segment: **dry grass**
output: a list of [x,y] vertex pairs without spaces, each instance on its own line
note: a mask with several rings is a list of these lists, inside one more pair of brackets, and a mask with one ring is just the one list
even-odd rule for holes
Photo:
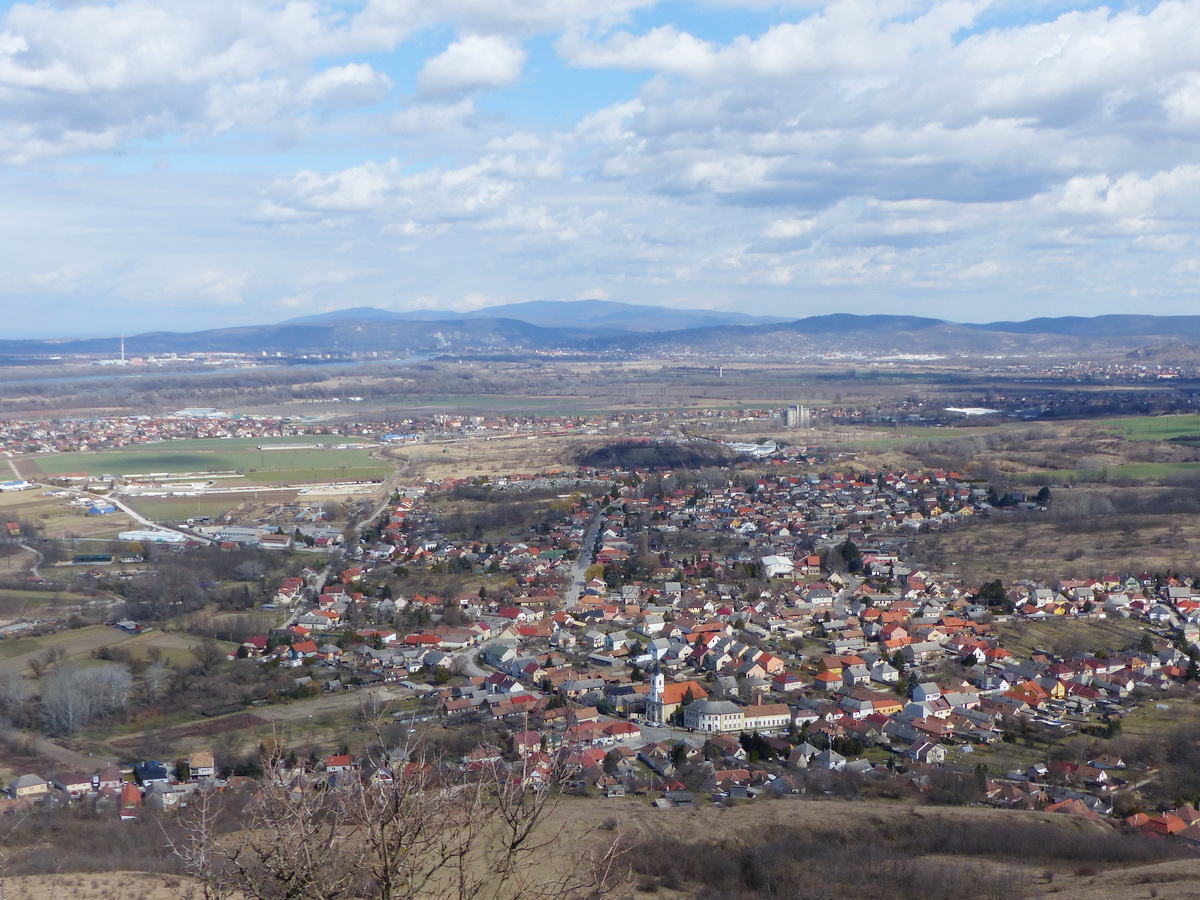
[[[895,833],[934,822],[976,826],[1047,823],[1079,836],[1107,834],[1108,826],[1063,816],[972,808],[929,808],[903,803],[787,800],[763,801],[722,809],[703,803],[689,810],[657,810],[640,800],[593,800],[566,797],[547,822],[547,832],[559,834],[559,846],[567,848],[591,832],[597,824],[613,818],[634,845],[653,834],[705,842],[738,841],[755,836],[767,838],[780,829],[799,829],[850,841],[865,831]],[[1004,872],[1031,885],[1026,897],[1060,897],[1066,900],[1122,900],[1157,897],[1167,900],[1196,897],[1200,874],[1200,860],[1178,860],[1123,868],[996,859],[955,856],[978,871]],[[180,896],[177,890],[187,886],[173,877],[133,872],[28,876],[4,879],[5,900],[56,900],[73,897],[82,900],[166,900]],[[639,890],[646,884],[631,876],[612,896],[624,898],[669,898],[690,896],[684,884],[676,891],[655,884],[653,891]],[[547,875],[572,861],[571,853],[557,852],[541,863]]]
[[1089,876],[1085,871],[1054,879],[1040,886],[1038,897],[1052,896],[1061,900],[1141,900],[1145,898],[1158,898],[1162,900],[1193,900],[1200,895],[1200,860],[1184,860],[1110,871]]
[[1123,619],[1103,620],[1060,619],[1036,621],[1009,621],[998,626],[998,635],[1003,646],[1019,656],[1027,657],[1036,650],[1046,650],[1062,656],[1069,656],[1078,651],[1111,653],[1135,647],[1146,632],[1141,626]]
[[5,879],[2,887],[4,900],[178,900],[181,881],[172,877],[134,872],[116,872],[112,873],[23,876]]
[[1045,515],[997,515],[988,521],[963,525],[941,533],[918,537],[917,558],[936,568],[956,571],[970,579],[1030,577],[1045,579],[1099,577],[1129,573],[1191,572],[1200,544],[1200,517],[1184,513],[1154,516],[1113,514],[1092,520],[1058,522]]
[[437,481],[452,478],[461,478],[502,473],[538,473],[574,465],[571,457],[574,449],[582,442],[578,438],[534,436],[533,440],[523,437],[466,438],[442,444],[407,445],[386,451],[398,464],[400,474],[404,479],[427,478]]
[[130,635],[117,629],[102,625],[94,625],[35,638],[25,638],[0,642],[0,668],[12,671],[23,671],[34,656],[46,649],[62,649],[67,660],[88,655],[94,650],[126,642],[132,639]]
[[[555,811],[566,838],[582,828],[581,821],[596,822],[614,815],[635,840],[652,834],[702,841],[737,840],[748,834],[769,838],[774,831],[787,828],[807,830],[851,842],[866,829],[898,834],[915,825],[936,821],[986,827],[1016,822],[1049,823],[1073,833],[1103,835],[1111,830],[1105,825],[1059,815],[1004,811],[980,808],[921,807],[899,802],[779,800],[754,802],[725,810],[706,803],[688,810],[657,810],[640,801],[569,801]],[[1198,897],[1200,860],[1177,861],[1101,872],[1073,864],[1055,865],[1040,861],[1024,864],[1009,858],[993,860],[983,857],[956,857],[966,864],[1004,871],[1031,884],[1030,897],[1062,896],[1078,900],[1111,900],[1148,897],[1151,884],[1164,889],[1157,896],[1165,898]],[[689,896],[659,887],[653,894],[637,890],[633,881],[628,895],[618,892],[617,896],[656,897]],[[972,896],[968,887],[963,896]]]

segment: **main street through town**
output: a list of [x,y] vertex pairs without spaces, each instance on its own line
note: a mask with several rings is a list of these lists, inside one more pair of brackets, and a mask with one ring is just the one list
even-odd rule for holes
[[570,580],[564,594],[564,607],[571,607],[578,601],[584,592],[587,570],[594,562],[596,554],[596,542],[606,520],[603,508],[599,506],[581,543],[581,551],[570,571]]

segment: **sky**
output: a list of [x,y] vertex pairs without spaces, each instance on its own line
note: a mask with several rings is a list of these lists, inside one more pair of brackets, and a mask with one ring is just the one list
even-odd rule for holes
[[528,300],[598,299],[796,317],[836,312],[913,314],[969,322],[1115,313],[1200,314],[1200,0],[1105,6],[1059,0],[834,0],[830,2],[595,0],[152,0],[0,2],[0,304],[6,337],[105,335],[260,324],[347,307],[468,310]]

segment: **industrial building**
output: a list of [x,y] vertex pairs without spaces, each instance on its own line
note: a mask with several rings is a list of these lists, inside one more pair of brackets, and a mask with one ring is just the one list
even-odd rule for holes
[[118,540],[125,542],[158,543],[182,543],[188,540],[185,536],[175,532],[160,530],[143,529],[139,530],[122,531],[118,535]]

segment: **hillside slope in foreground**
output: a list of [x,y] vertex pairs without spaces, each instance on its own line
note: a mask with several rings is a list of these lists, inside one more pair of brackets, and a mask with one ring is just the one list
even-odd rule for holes
[[[578,841],[610,839],[612,821],[631,841],[634,872],[610,896],[621,898],[677,898],[720,895],[730,887],[693,880],[699,860],[724,860],[728,872],[745,872],[745,853],[756,854],[770,866],[773,849],[815,874],[843,873],[848,880],[839,886],[823,879],[822,889],[846,896],[889,896],[861,880],[869,870],[872,883],[903,882],[915,872],[945,871],[959,897],[1054,897],[1060,900],[1119,900],[1193,898],[1200,896],[1200,857],[1193,858],[1159,843],[1116,834],[1108,824],[1062,815],[975,808],[935,807],[885,801],[763,800],[722,810],[707,803],[690,809],[657,810],[638,800],[587,800],[572,798],[563,801],[548,824],[552,833],[561,830],[559,847],[571,847]],[[15,876],[3,879],[4,900],[50,900],[67,896],[81,900],[173,900],[184,886],[177,877],[132,872],[98,872]],[[733,897],[810,896],[801,884],[793,884],[794,893],[762,893],[743,886]],[[809,850],[797,859],[797,846],[785,847],[787,840],[806,842]],[[553,868],[570,857],[559,852],[542,864]],[[925,897],[941,894],[937,878]],[[675,869],[670,878],[652,873]]]

